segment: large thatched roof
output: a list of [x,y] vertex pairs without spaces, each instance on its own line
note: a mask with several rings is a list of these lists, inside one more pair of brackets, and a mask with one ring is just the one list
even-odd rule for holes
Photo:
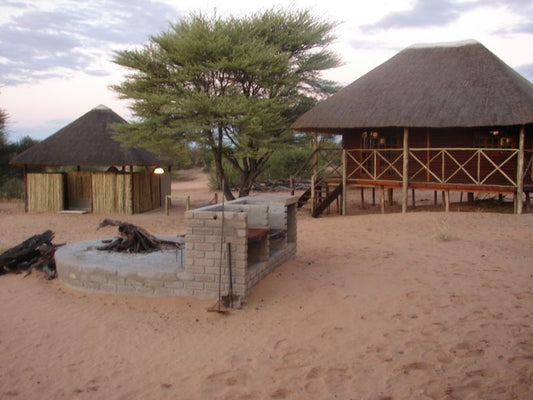
[[348,128],[421,127],[443,128],[448,127],[503,126],[533,123],[533,85],[478,42],[471,41],[434,45],[415,45],[407,48],[301,116],[292,126],[293,130],[304,131],[333,132]]
[[148,151],[138,148],[125,148],[112,138],[111,124],[120,123],[127,123],[125,120],[108,107],[101,105],[94,108],[73,122],[58,131],[46,139],[20,154],[11,160],[11,164],[20,164],[50,166],[69,166],[73,165],[88,166],[133,165],[140,166],[152,166],[164,164],[168,166],[168,161],[163,161]]

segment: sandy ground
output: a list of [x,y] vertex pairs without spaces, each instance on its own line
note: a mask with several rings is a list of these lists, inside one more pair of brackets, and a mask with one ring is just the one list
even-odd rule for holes
[[[0,276],[0,399],[334,399],[533,399],[533,272],[531,240],[533,229],[533,216],[478,212],[415,212],[380,215],[372,208],[345,218],[332,214],[314,220],[304,211],[298,214],[298,253],[295,260],[285,263],[255,287],[244,308],[225,315],[205,312],[212,302],[183,298],[148,298],[91,294],[70,290],[57,280],[45,281],[40,274]],[[8,248],[29,236],[49,228],[56,232],[56,243],[114,235],[114,231],[95,231],[102,215],[24,214],[19,204],[0,205],[0,248]],[[162,210],[125,218],[157,234],[183,233],[183,205],[176,201],[168,218]],[[185,177],[172,188],[174,193],[190,193],[194,205],[206,204],[214,195],[205,189],[205,178]]]

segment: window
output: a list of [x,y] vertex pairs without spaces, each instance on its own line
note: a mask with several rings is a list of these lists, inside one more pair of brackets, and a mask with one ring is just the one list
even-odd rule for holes
[[[361,137],[363,166],[367,171],[376,173],[388,167],[386,175],[394,175],[395,173],[389,164],[393,162],[398,155],[398,151],[385,151],[388,149],[398,149],[398,136],[393,133],[384,134],[376,131],[364,131]],[[372,150],[380,150],[381,157],[377,156],[375,160],[377,171],[374,171],[374,159]]]
[[506,130],[501,130],[493,129],[495,130],[479,131],[474,132],[474,147],[479,148],[515,148],[515,142],[514,138],[512,134]]

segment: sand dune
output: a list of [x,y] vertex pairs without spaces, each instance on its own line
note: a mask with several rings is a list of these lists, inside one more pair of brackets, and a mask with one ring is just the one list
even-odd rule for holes
[[[341,399],[533,399],[533,274],[531,245],[533,214],[519,216],[491,213],[467,213],[415,212],[406,214],[309,217],[305,212],[298,215],[298,255],[257,285],[244,308],[225,315],[205,312],[212,302],[181,298],[146,298],[89,294],[68,289],[58,281],[45,281],[37,272],[24,279],[21,275],[0,276],[0,398],[11,399]],[[32,234],[50,228],[56,232],[56,242],[83,240],[103,235],[94,229],[103,216],[42,214],[25,215],[15,206],[0,207],[0,247],[7,248]],[[168,218],[160,211],[126,218],[157,234],[183,233],[182,205],[177,204]],[[203,201],[212,194],[195,194]],[[185,182],[176,190],[188,190]]]

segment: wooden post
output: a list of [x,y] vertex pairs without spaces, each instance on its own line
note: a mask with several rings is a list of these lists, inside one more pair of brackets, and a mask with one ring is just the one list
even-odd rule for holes
[[380,186],[380,199],[381,213],[384,214],[385,212],[385,190],[384,186]]
[[429,128],[426,128],[426,169],[426,182],[429,182],[430,180],[430,148],[431,148],[429,132]]
[[131,196],[131,214],[133,214],[135,213],[134,206],[134,178],[133,167],[131,164],[129,167],[130,172],[131,186],[130,184]]
[[409,156],[408,143],[409,128],[404,128],[403,133],[403,170],[402,193],[402,213],[406,213],[408,204],[408,160]]
[[450,211],[450,191],[448,190],[444,191],[443,192],[444,195],[445,211],[448,212]]
[[311,193],[312,211],[314,211],[317,204],[316,199],[316,188],[315,186],[318,174],[318,134],[314,132],[313,137],[313,172],[311,186]]
[[294,196],[295,192],[294,183],[294,177],[292,174],[290,177],[290,184],[291,196]]
[[392,188],[388,188],[388,196],[389,204],[391,207],[394,203],[394,198],[393,200],[394,193],[394,189]]
[[94,211],[94,198],[93,181],[93,177],[94,175],[92,171],[90,174],[90,209],[91,215]]
[[342,205],[341,203],[342,211],[342,216],[346,215],[347,209],[347,160],[346,151],[347,150],[343,149],[342,154],[342,186],[343,184],[342,191]]
[[415,208],[415,189],[412,189],[412,207]]
[[530,193],[528,190],[526,193],[526,197],[525,210],[526,212],[530,212]]
[[516,214],[522,214],[523,201],[522,197],[523,191],[523,180],[524,158],[524,146],[525,128],[523,124],[520,129],[519,140],[519,144],[517,164],[517,173],[516,200],[517,198],[516,207]]
[[437,205],[438,199],[438,192],[436,191],[434,191],[434,205]]
[[28,184],[27,179],[28,167],[25,163],[23,168],[24,170],[24,209],[27,214],[28,211]]
[[362,187],[360,188],[361,204],[361,208],[364,209],[365,209],[365,200],[364,191],[364,187]]
[[374,207],[376,204],[376,191],[375,187],[372,187],[372,203]]

